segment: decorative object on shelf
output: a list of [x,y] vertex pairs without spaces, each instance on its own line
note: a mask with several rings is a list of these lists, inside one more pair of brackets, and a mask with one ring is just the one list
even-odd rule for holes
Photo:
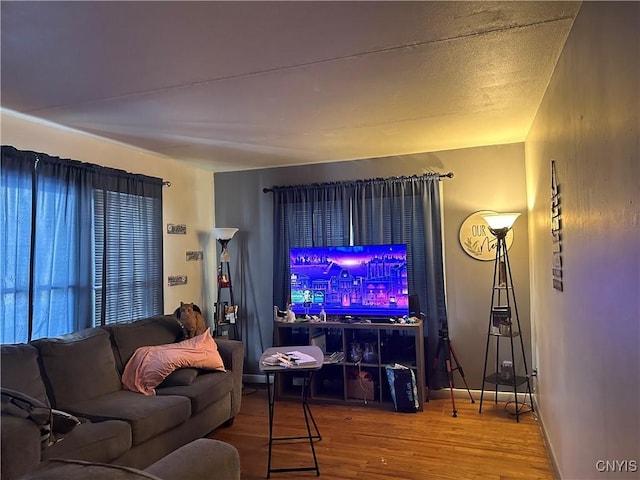
[[[221,250],[217,273],[217,279],[218,287],[216,313],[216,336],[230,333],[226,327],[233,326],[234,339],[241,340],[238,328],[238,306],[234,301],[230,263],[231,258],[228,249],[228,243],[234,236],[238,232],[238,228],[221,228],[215,227],[213,232],[221,247]],[[222,300],[223,290],[227,292],[228,302]]]
[[[477,260],[488,261],[494,260],[495,256],[495,250],[497,241],[494,235],[492,235],[485,219],[483,215],[496,214],[498,213],[488,210],[482,210],[471,214],[463,222],[459,231],[459,239],[461,247],[468,255]],[[507,249],[511,247],[513,240],[513,233],[509,232],[506,238]]]
[[361,361],[363,355],[363,351],[359,343],[357,342],[352,342],[351,345],[349,352],[349,360],[352,362],[357,363]]
[[285,316],[285,320],[288,322],[292,323],[296,322],[296,317],[294,312],[292,311],[291,306],[292,305],[288,304]]
[[[480,399],[479,413],[481,413],[486,382],[494,385],[495,391],[494,401],[497,403],[498,386],[507,386],[513,389],[515,405],[515,415],[518,422],[523,403],[518,401],[518,386],[526,384],[526,392],[529,396],[531,412],[534,408],[523,339],[519,317],[506,240],[507,235],[512,231],[513,224],[520,215],[519,213],[508,213],[502,214],[493,213],[484,215],[489,231],[496,237],[490,316],[486,344],[482,389]],[[523,377],[518,375],[514,350],[514,337],[519,337],[524,373]],[[495,338],[495,372],[487,376],[487,369],[490,350],[490,340]],[[501,337],[507,337],[509,341],[509,351],[510,359],[504,361],[499,365]]]
[[513,362],[508,360],[504,360],[501,365],[500,374],[500,376],[501,380],[506,381],[512,381],[514,376],[513,363]]
[[372,342],[365,344],[364,350],[362,354],[362,358],[365,363],[377,363],[378,359],[378,356],[376,352],[376,344]]

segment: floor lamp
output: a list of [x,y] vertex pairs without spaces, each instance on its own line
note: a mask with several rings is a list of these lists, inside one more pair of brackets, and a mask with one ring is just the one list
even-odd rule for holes
[[[498,386],[510,387],[514,394],[516,419],[519,421],[520,410],[518,404],[518,386],[525,384],[533,412],[533,404],[524,345],[513,283],[506,239],[507,235],[520,213],[483,214],[491,233],[496,237],[495,256],[491,304],[484,362],[483,383],[480,399],[479,413],[481,413],[486,383],[493,384],[495,392],[495,402],[497,402]],[[514,345],[514,337],[519,337],[524,372],[524,376],[517,375],[516,360]],[[500,342],[501,338],[506,338],[510,347],[509,360],[504,361],[499,366]],[[491,339],[495,340],[495,372],[487,375],[487,368]],[[512,320],[514,316],[516,321],[515,328]]]
[[[238,228],[219,228],[213,228],[214,235],[221,246],[221,251],[217,274],[217,283],[218,287],[216,309],[216,337],[218,334],[218,328],[222,325],[233,325],[234,340],[240,340],[238,326],[237,328],[238,318],[237,306],[234,301],[232,281],[230,266],[230,255],[227,247],[229,242],[238,231]],[[228,291],[229,302],[228,307],[222,302],[221,297],[223,290]]]

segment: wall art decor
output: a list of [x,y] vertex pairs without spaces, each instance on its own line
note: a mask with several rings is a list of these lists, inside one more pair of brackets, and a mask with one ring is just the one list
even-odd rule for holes
[[186,261],[202,261],[203,259],[203,252],[201,251],[187,251],[186,254]]
[[[471,214],[464,220],[460,228],[459,235],[460,244],[463,250],[470,256],[475,259],[485,261],[494,261],[496,253],[497,239],[489,230],[488,225],[482,215],[498,213],[490,210],[482,210]],[[513,232],[511,229],[507,234],[505,239],[508,250],[513,242]]]
[[187,228],[185,224],[167,224],[167,233],[170,234],[186,234],[187,232]]
[[185,275],[178,275],[174,276],[169,276],[168,279],[168,286],[186,285],[187,283],[187,276]]
[[560,187],[557,180],[555,160],[551,160],[551,225],[552,247],[552,270],[553,288],[559,291],[563,291],[562,247],[562,232],[561,209],[560,202],[561,198],[560,193]]

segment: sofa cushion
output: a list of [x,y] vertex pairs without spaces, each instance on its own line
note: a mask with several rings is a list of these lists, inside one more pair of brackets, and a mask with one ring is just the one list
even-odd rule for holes
[[26,473],[37,466],[41,459],[42,448],[40,438],[40,429],[36,424],[27,419],[6,415],[1,417],[0,440],[0,478],[3,480],[14,480],[20,478]]
[[213,403],[228,395],[232,392],[233,384],[233,374],[229,371],[224,372],[218,371],[203,373],[197,376],[192,384],[188,386],[181,386],[161,388],[156,389],[157,395],[177,395],[184,396],[190,399],[191,403],[192,415],[200,412]]
[[180,396],[147,396],[124,390],[72,404],[67,407],[68,411],[96,422],[115,419],[120,419],[128,422],[131,427],[132,435],[132,444],[137,445],[154,436],[170,429],[188,420],[191,414],[190,402],[188,398]]
[[59,441],[43,451],[43,459],[60,457],[99,462],[109,462],[119,457],[131,448],[131,428],[127,422],[118,420],[112,420],[96,423],[86,422],[77,426]]
[[89,479],[96,480],[161,480],[160,478],[140,470],[122,466],[99,463],[92,463],[84,461],[58,458],[46,461],[36,470],[21,479],[22,480],[85,480]]
[[40,369],[38,362],[38,352],[36,348],[28,344],[19,344],[11,345],[7,344],[0,347],[0,379],[2,387],[9,388],[31,396],[50,407],[50,403],[46,391],[45,385],[42,379]]
[[68,411],[67,406],[117,391],[121,389],[121,383],[117,370],[108,332],[100,328],[91,328],[57,338],[38,339],[32,342],[39,352],[43,367],[46,373],[46,381],[52,402],[56,408]]
[[221,441],[205,438],[200,438],[181,447],[149,466],[145,468],[145,472],[156,475],[166,480],[194,480],[198,479],[217,480],[240,480],[241,470],[239,452],[234,446]]
[[163,380],[159,387],[163,387],[186,386],[191,385],[200,372],[198,368],[185,367],[187,368],[179,368],[173,372]]
[[115,349],[117,353],[118,361],[118,369],[121,374],[126,364],[134,353],[138,347],[173,343],[182,339],[183,334],[182,330],[175,317],[168,315],[163,315],[143,319],[132,322],[112,324],[102,328],[110,332]]

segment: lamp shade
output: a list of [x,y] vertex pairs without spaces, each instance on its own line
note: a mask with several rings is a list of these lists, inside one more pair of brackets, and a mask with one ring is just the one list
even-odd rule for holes
[[215,227],[214,229],[213,227],[213,232],[217,240],[229,240],[240,230],[237,228],[221,228]]
[[520,213],[497,213],[493,214],[489,214],[483,215],[483,219],[488,223],[490,229],[495,231],[499,231],[503,230],[508,231],[513,225],[516,220],[520,215]]

